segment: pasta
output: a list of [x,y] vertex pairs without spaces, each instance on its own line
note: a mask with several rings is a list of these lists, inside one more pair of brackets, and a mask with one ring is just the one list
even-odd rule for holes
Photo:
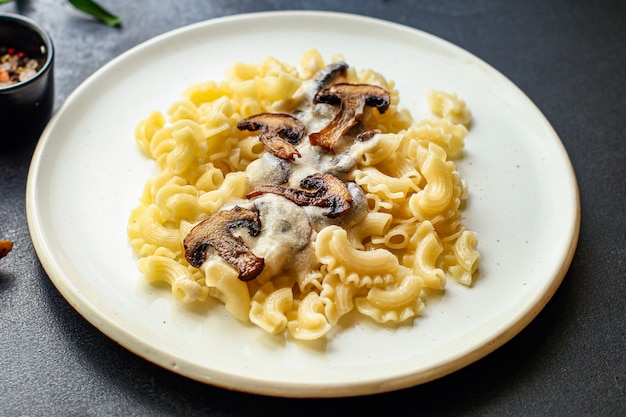
[[[235,63],[222,81],[208,81],[191,86],[163,113],[155,110],[135,126],[137,148],[154,161],[159,174],[147,181],[137,205],[130,214],[126,232],[138,259],[138,268],[148,282],[160,282],[170,287],[175,298],[185,303],[203,303],[217,298],[236,319],[251,322],[268,333],[288,335],[298,341],[328,337],[344,316],[357,313],[379,323],[410,323],[425,308],[429,291],[444,291],[449,277],[463,285],[472,286],[480,261],[477,234],[462,225],[461,204],[467,196],[467,187],[453,161],[461,157],[472,114],[457,94],[434,90],[425,97],[433,116],[419,121],[399,105],[399,94],[393,82],[372,70],[351,68],[337,56],[327,63],[315,49],[304,52],[298,68],[269,57],[257,64]],[[364,100],[361,109],[345,117],[341,100],[349,95],[352,101]]]

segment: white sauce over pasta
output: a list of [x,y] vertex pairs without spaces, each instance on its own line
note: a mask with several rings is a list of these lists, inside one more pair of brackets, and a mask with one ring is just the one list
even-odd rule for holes
[[[221,300],[228,311],[240,320],[249,320],[269,333],[287,333],[296,339],[324,338],[345,314],[355,311],[380,323],[409,321],[419,315],[426,297],[425,289],[444,289],[448,276],[465,285],[471,285],[479,262],[476,234],[462,226],[460,205],[468,192],[451,158],[460,157],[472,115],[457,95],[433,90],[427,98],[434,116],[416,122],[408,111],[398,109],[399,97],[393,83],[374,71],[349,68],[333,82],[376,85],[390,93],[391,104],[384,114],[369,108],[354,127],[338,143],[333,153],[311,144],[307,136],[324,128],[336,116],[336,105],[312,103],[318,86],[314,76],[327,65],[315,49],[304,53],[298,69],[269,57],[259,64],[235,64],[222,82],[211,81],[193,86],[164,114],[156,111],[138,124],[135,134],[140,149],[156,162],[160,174],[147,182],[139,205],[132,211],[128,225],[128,237],[139,258],[139,268],[147,280],[168,282],[175,297],[184,302],[204,302],[209,296]],[[206,262],[198,269],[187,263],[182,243],[193,226],[211,215],[236,206],[257,212],[262,227],[256,237],[238,227],[232,230],[256,256],[265,259],[263,271],[253,280],[245,282],[237,278],[238,271],[209,248]],[[352,199],[350,210],[337,217],[328,216],[328,207],[300,206],[282,196],[270,193],[246,197],[258,185],[279,185],[299,189],[301,179],[316,173],[331,173],[346,184]],[[241,132],[236,124],[244,118],[267,112],[292,114],[306,126],[306,135],[295,145],[302,156],[289,160],[280,159],[265,150],[256,133]],[[374,130],[378,132],[363,140],[355,140],[357,132]]]

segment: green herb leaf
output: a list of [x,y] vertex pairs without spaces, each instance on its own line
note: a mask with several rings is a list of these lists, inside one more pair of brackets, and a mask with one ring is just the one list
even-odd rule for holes
[[0,0],[0,4],[7,3],[15,0]]
[[84,12],[94,17],[103,22],[109,26],[114,27],[121,25],[121,21],[119,18],[103,8],[94,1],[92,0],[68,0],[75,8]]

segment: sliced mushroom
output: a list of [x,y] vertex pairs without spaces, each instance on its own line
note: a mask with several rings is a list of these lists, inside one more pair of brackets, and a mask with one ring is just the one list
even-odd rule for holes
[[315,206],[319,207],[330,208],[329,212],[323,214],[330,218],[334,218],[343,214],[350,209],[352,201],[352,197],[345,183],[333,175],[328,174],[317,173],[306,177],[299,182],[302,189],[291,188],[278,185],[264,185],[256,187],[253,192],[248,194],[246,198],[251,198],[266,193],[271,193],[280,195],[290,200],[300,206]]
[[218,211],[192,228],[184,240],[185,257],[191,266],[200,267],[206,259],[206,251],[208,246],[212,247],[221,257],[238,270],[240,280],[245,281],[252,280],[261,273],[264,267],[264,259],[256,257],[246,245],[241,237],[232,235],[232,229],[246,226],[251,236],[256,236],[260,233],[261,227],[260,219],[254,211],[235,206],[233,209]]
[[314,103],[340,104],[340,108],[333,120],[325,127],[320,131],[309,135],[310,142],[314,145],[318,145],[327,150],[332,151],[336,142],[352,127],[356,124],[363,113],[365,106],[374,107],[382,114],[388,109],[390,102],[390,96],[388,92],[382,88],[377,86],[366,84],[356,84],[341,83],[331,85],[329,88],[321,90],[314,96]]
[[334,81],[336,77],[340,75],[344,75],[349,67],[347,63],[340,61],[332,63],[321,69],[315,74],[314,79],[316,86],[316,91],[325,88]]
[[304,124],[294,117],[286,114],[276,113],[262,113],[247,118],[240,121],[237,126],[239,130],[259,131],[259,138],[266,150],[281,159],[291,159],[295,156],[301,157],[300,153],[293,145],[298,144],[305,133],[305,128]]

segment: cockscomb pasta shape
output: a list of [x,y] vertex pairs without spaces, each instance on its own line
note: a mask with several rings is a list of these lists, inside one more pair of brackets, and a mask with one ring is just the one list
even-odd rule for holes
[[261,157],[265,153],[265,149],[262,143],[255,136],[251,136],[243,139],[238,142],[238,147],[241,151],[241,158],[245,159],[248,163]]
[[267,332],[275,334],[283,331],[287,326],[288,320],[286,314],[292,309],[293,301],[293,293],[291,287],[276,288],[271,280],[257,290],[252,298],[251,303],[249,317],[251,322],[257,325]]
[[301,293],[307,293],[313,291],[317,291],[321,290],[323,277],[325,276],[325,273],[320,270],[320,269],[314,269],[304,274],[300,274],[296,277],[296,281],[298,288]]
[[259,79],[270,76],[289,75],[297,76],[296,68],[273,57],[267,57],[260,62],[256,63],[252,63],[236,62],[226,73],[225,78],[229,81],[234,82]]
[[241,172],[231,172],[225,176],[224,180],[216,190],[209,191],[201,195],[198,200],[200,207],[208,214],[214,213],[222,207],[226,201],[235,198],[244,198],[249,190],[245,173]]
[[456,241],[454,247],[454,252],[458,265],[450,267],[451,274],[456,280],[465,285],[471,285],[473,281],[473,276],[476,270],[481,257],[479,252],[476,249],[478,242],[477,236],[475,232],[467,230],[464,230]]
[[391,227],[382,237],[372,237],[372,243],[376,244],[380,244],[392,249],[401,249],[405,248],[410,244],[411,238],[415,232],[418,225],[414,222],[404,222]]
[[448,163],[445,158],[445,151],[431,142],[428,146],[429,153],[421,168],[421,172],[426,181],[424,189],[419,191],[410,197],[409,205],[414,214],[422,213],[426,216],[430,217],[439,214],[447,208],[453,196],[454,190],[453,191],[454,184],[452,174],[453,166]]
[[297,339],[308,340],[318,339],[324,336],[332,327],[324,313],[324,304],[318,293],[312,292],[307,294],[303,300],[299,302],[296,317],[288,322],[288,329],[291,335]]
[[153,111],[148,117],[137,124],[135,130],[135,139],[140,150],[147,156],[151,157],[150,144],[154,135],[164,127],[166,123],[166,119],[164,115],[157,111]]
[[424,142],[425,146],[431,142],[439,146],[445,150],[449,158],[453,159],[460,157],[464,144],[464,140],[467,134],[467,128],[461,124],[455,124],[447,119],[440,119],[436,120],[422,120],[418,122],[406,131],[407,136],[417,139]]
[[150,141],[149,146],[149,156],[157,162],[157,165],[162,172],[165,167],[164,158],[167,158],[167,154],[173,150],[176,146],[175,140],[172,136],[172,132],[174,129],[173,125],[167,125],[155,132]]
[[444,289],[446,282],[445,272],[437,266],[438,257],[442,253],[443,248],[432,224],[428,221],[423,221],[417,228],[413,238],[415,242],[415,250],[411,262],[413,273],[421,278],[425,288],[438,289]]
[[[283,73],[281,73],[275,76],[268,76],[261,79],[259,83],[259,87],[262,97],[271,102],[279,102],[287,97],[292,97],[301,85],[302,81],[294,75]],[[269,103],[268,107],[272,105]]]
[[324,312],[330,324],[336,325],[340,318],[347,314],[354,309],[354,296],[358,293],[360,289],[354,285],[342,282],[338,275],[332,274],[327,274],[322,281],[322,289],[319,296],[324,304]]
[[203,210],[198,203],[198,190],[194,186],[187,184],[182,184],[174,179],[178,178],[173,176],[172,181],[162,186],[155,195],[155,203],[163,215],[168,219],[172,219],[177,223],[183,220],[192,221],[198,221],[205,215]]
[[174,141],[174,148],[170,151],[165,159],[167,168],[171,172],[177,174],[181,174],[190,167],[196,159],[196,155],[205,153],[206,146],[204,143],[204,134],[200,125],[194,122],[190,122],[178,121],[182,124],[172,131],[172,137]]
[[134,246],[137,245],[150,244],[159,247],[164,247],[174,251],[180,250],[180,238],[178,230],[165,225],[167,221],[161,212],[155,204],[151,204],[146,206],[140,206],[133,210],[128,226],[128,233]]
[[198,123],[200,119],[200,113],[197,107],[191,100],[185,99],[181,99],[171,104],[167,111],[169,118],[170,124],[180,120],[186,120],[193,121]]
[[211,191],[217,189],[221,185],[224,180],[224,173],[219,169],[215,167],[213,163],[209,163],[204,165],[200,169],[201,173],[195,182],[195,187],[198,192],[204,192]]
[[472,117],[471,113],[466,107],[466,103],[462,100],[454,93],[448,93],[438,90],[430,90],[427,95],[427,99],[431,110],[437,116],[445,118],[456,124],[463,124],[466,128],[470,126]]
[[230,98],[223,96],[213,101],[200,104],[197,111],[200,113],[199,122],[203,129],[208,146],[207,153],[211,155],[219,152],[222,140],[227,138],[230,133],[234,131],[233,126],[234,121],[238,118],[235,107]]
[[205,273],[205,281],[210,290],[210,294],[223,302],[226,309],[229,312],[236,318],[242,321],[248,321],[250,308],[250,297],[247,286],[244,281],[239,280],[237,271],[230,265],[223,261],[214,259],[206,262],[202,267]]
[[378,195],[373,193],[366,193],[366,197],[368,208],[371,212],[388,212],[394,208],[394,202],[390,200],[385,200]]
[[397,284],[389,285],[382,288],[376,287],[369,290],[366,297],[358,297],[354,300],[356,308],[359,312],[370,317],[376,321],[383,323],[390,321],[399,323],[416,316],[422,309],[423,303],[420,297],[422,286],[422,280],[417,276],[412,274],[408,268],[402,267],[398,272]]
[[213,102],[222,98],[232,97],[232,89],[227,81],[218,82],[211,80],[203,82],[197,83],[190,86],[183,92],[182,96],[190,101],[199,107],[201,104]]
[[385,234],[389,228],[393,219],[393,215],[389,213],[370,211],[364,219],[348,231],[348,238],[352,246],[358,249],[365,249],[364,242],[369,239],[370,241],[375,242],[378,237],[384,239]]
[[300,59],[299,64],[299,70],[300,76],[304,79],[311,79],[326,65],[323,58],[318,50],[311,48],[303,53]]
[[395,200],[404,199],[412,191],[419,189],[413,179],[409,177],[403,177],[399,178],[390,176],[383,173],[377,169],[372,167],[364,167],[363,169],[355,170],[354,175],[355,182],[363,188],[366,192],[375,194],[386,200]]
[[392,157],[388,158],[375,166],[379,169],[379,170],[389,176],[403,179],[403,181],[410,180],[412,184],[409,193],[420,189],[420,185],[423,181],[422,176],[414,162],[403,156],[399,158],[397,154]]
[[359,166],[373,166],[393,157],[401,142],[402,136],[398,134],[388,133],[386,134],[378,134],[369,140],[357,142],[350,148],[350,153],[356,161]]
[[172,294],[186,303],[206,300],[209,291],[207,287],[199,284],[194,278],[193,272],[175,260],[171,258],[164,256],[151,255],[139,260],[138,267],[148,282],[163,282],[170,285],[172,290]]
[[315,248],[317,259],[323,264],[327,266],[329,272],[340,276],[342,282],[353,284],[359,287],[381,286],[394,280],[394,275],[399,267],[398,259],[391,253],[383,249],[379,249],[368,251],[356,249],[350,245],[345,229],[338,226],[327,226],[318,233]]

